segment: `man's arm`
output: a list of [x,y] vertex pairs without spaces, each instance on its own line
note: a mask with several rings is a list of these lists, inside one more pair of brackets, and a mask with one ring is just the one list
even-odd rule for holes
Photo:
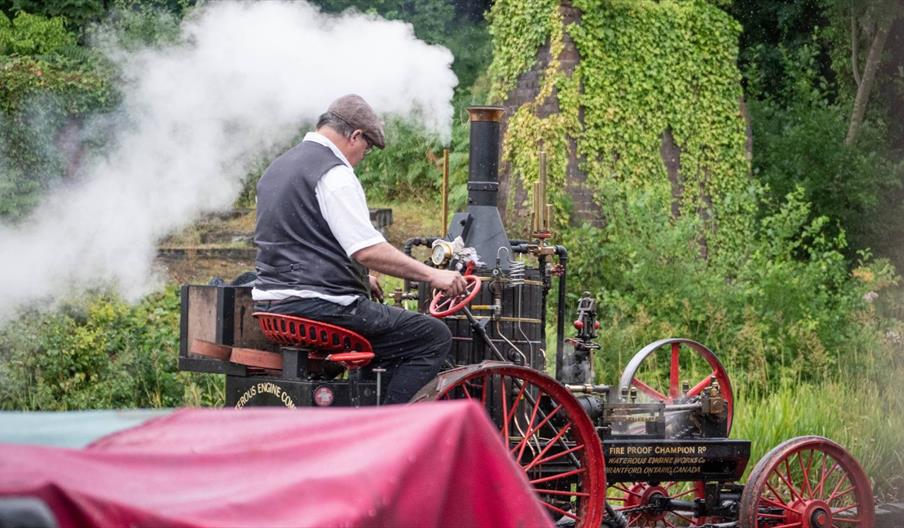
[[361,249],[352,254],[352,258],[368,268],[383,273],[411,280],[430,283],[432,287],[442,290],[452,296],[460,295],[465,292],[466,282],[462,275],[456,271],[436,269],[426,265],[406,255],[387,242],[382,242]]

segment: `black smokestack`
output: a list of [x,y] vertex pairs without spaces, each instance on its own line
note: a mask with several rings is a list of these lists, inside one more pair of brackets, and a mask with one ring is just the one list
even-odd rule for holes
[[468,108],[470,123],[470,155],[468,188],[469,194],[469,205],[478,205],[497,206],[498,184],[498,170],[500,151],[500,121],[503,114],[503,108],[496,106],[475,106]]
[[[497,207],[498,183],[498,171],[500,151],[500,121],[504,112],[502,107],[494,106],[477,106],[468,108],[470,120],[470,150],[468,192],[468,211],[455,214],[448,231],[450,241],[460,235],[467,246],[475,248],[481,260],[490,267],[494,266],[500,248],[510,249],[510,244]],[[505,270],[509,269],[508,258],[501,259],[500,266]]]

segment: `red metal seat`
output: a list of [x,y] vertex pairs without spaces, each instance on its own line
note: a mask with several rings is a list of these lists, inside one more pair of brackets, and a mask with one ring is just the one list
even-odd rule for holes
[[253,314],[265,336],[270,340],[283,346],[314,349],[308,354],[311,359],[322,359],[342,364],[350,369],[359,368],[368,364],[374,357],[371,345],[366,338],[350,330],[337,326],[296,316],[261,312]]

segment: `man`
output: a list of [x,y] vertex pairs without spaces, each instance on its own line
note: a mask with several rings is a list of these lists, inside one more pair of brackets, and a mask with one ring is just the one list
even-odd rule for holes
[[367,274],[367,269],[417,281],[425,281],[451,295],[459,295],[465,291],[466,282],[458,272],[432,268],[407,256],[389,244],[370,222],[365,195],[353,169],[373,146],[384,148],[384,132],[378,117],[364,99],[356,95],[346,95],[333,102],[317,123],[316,132],[308,133],[303,141],[273,161],[257,185],[257,220],[255,233],[257,278],[252,294],[257,311],[295,315],[336,325],[358,332],[370,340],[376,357],[372,365],[386,368],[384,404],[405,403],[440,370],[451,346],[451,335],[444,323],[429,316],[382,304],[368,299],[369,293],[382,302],[382,291],[376,278]]

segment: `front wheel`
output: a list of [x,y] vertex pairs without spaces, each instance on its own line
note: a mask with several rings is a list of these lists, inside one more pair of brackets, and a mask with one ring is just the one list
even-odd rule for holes
[[765,455],[752,471],[742,494],[739,513],[740,528],[775,528],[780,526],[806,528],[872,528],[875,524],[875,512],[870,482],[858,463],[843,447],[828,439],[816,436],[794,438],[784,442]]
[[576,527],[598,528],[603,520],[606,484],[602,446],[593,424],[576,399],[557,381],[533,369],[500,362],[485,362],[443,372],[414,396],[412,402],[459,399],[471,399],[481,403],[500,432],[512,456],[525,472],[529,481],[541,502],[555,520],[572,520]]

